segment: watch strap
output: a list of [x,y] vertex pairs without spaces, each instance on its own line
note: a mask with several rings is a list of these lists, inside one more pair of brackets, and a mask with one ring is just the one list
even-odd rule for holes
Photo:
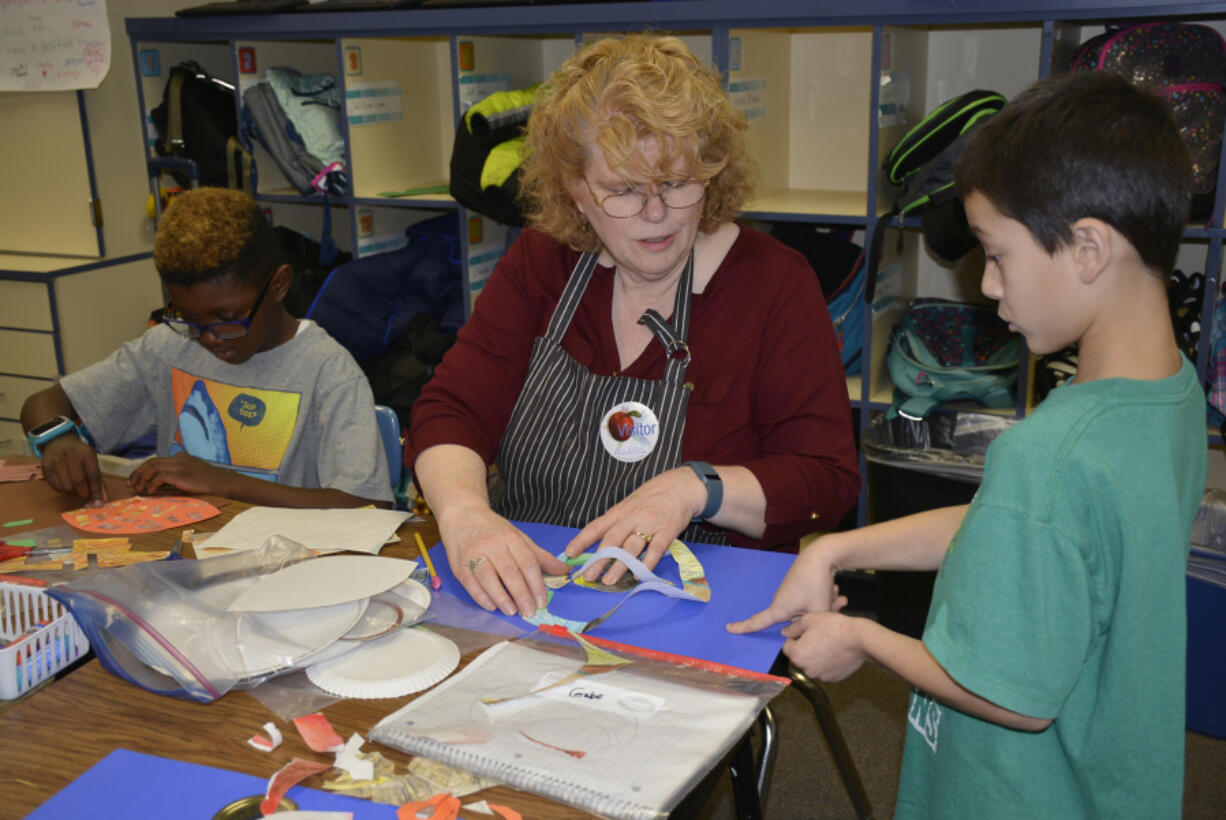
[[74,421],[65,416],[61,416],[49,421],[59,421],[60,423],[46,433],[39,435],[27,432],[27,439],[34,455],[41,458],[42,454],[42,446],[70,432],[81,438],[81,429]]
[[688,461],[684,464],[692,469],[707,490],[707,501],[702,511],[692,521],[703,521],[709,519],[717,513],[722,505],[723,497],[723,483],[718,473],[708,462]]

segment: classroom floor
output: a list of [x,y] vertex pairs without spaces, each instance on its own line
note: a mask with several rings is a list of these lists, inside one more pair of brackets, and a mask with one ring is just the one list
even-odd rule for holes
[[[892,817],[903,743],[908,690],[894,675],[874,665],[866,665],[845,681],[825,685],[877,818]],[[808,702],[791,687],[771,703],[778,723],[779,754],[766,804],[765,820],[855,819],[855,814],[831,760]],[[1221,818],[1226,801],[1226,741],[1188,731],[1183,817],[1189,820]],[[726,777],[701,813],[702,820],[732,820],[735,816]]]

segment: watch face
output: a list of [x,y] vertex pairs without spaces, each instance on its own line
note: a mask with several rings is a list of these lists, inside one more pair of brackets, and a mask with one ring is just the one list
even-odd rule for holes
[[28,432],[30,436],[35,437],[43,435],[65,425],[70,425],[72,422],[63,416],[54,418],[35,427]]

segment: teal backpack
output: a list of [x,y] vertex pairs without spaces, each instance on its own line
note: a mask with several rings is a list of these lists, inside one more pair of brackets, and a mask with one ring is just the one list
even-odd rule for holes
[[895,388],[893,402],[886,415],[891,419],[900,415],[913,420],[924,419],[938,404],[958,400],[972,400],[989,407],[1009,407],[1016,402],[1015,389],[1022,349],[1020,337],[996,316],[994,308],[939,299],[916,299],[892,332],[886,361]]

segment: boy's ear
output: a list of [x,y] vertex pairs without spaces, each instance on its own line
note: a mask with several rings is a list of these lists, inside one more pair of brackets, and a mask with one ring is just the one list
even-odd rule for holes
[[275,302],[281,303],[286,296],[293,278],[293,269],[291,265],[287,264],[282,264],[273,274],[272,281],[269,288],[271,296]]
[[1076,265],[1079,279],[1086,284],[1092,284],[1108,266],[1115,250],[1113,242],[1113,232],[1109,225],[1101,220],[1093,218],[1084,218],[1075,222],[1071,228],[1073,239],[1071,246],[1072,257]]

